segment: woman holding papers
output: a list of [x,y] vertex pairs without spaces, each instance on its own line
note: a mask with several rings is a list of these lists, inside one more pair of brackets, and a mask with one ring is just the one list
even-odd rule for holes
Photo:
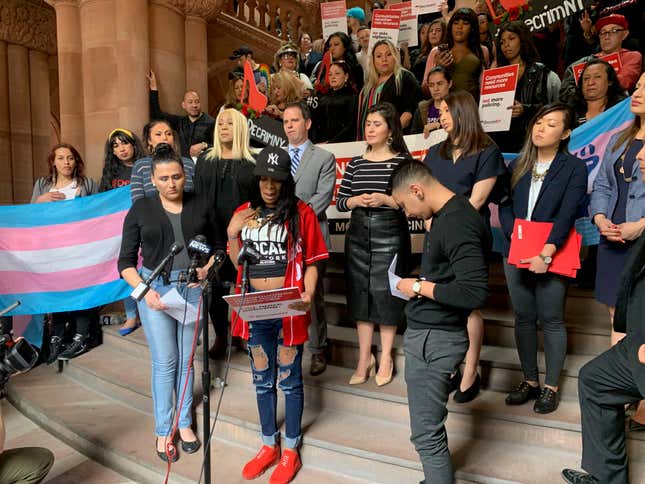
[[[260,193],[236,210],[227,228],[231,261],[238,266],[238,284],[243,278],[243,259],[248,263],[249,291],[254,292],[296,287],[301,293],[301,300],[296,303],[305,312],[313,299],[318,276],[316,263],[329,257],[315,211],[295,196],[295,184],[291,174],[291,158],[286,151],[276,147],[267,147],[258,155],[254,171]],[[255,457],[243,467],[242,476],[246,479],[254,479],[278,463],[269,482],[276,484],[290,482],[301,466],[298,450],[302,434],[301,425],[304,401],[302,371],[303,344],[308,337],[309,314],[290,316],[247,322],[234,313],[231,319],[231,334],[247,339],[256,394],[263,446]],[[282,389],[285,399],[285,432],[284,449],[281,456],[281,441],[276,419],[277,388]],[[254,258],[247,257],[252,251]]]
[[[442,128],[449,134],[445,141],[430,148],[423,162],[430,167],[439,182],[455,193],[468,197],[470,202],[482,215],[487,226],[490,226],[489,198],[496,184],[497,177],[505,174],[506,170],[501,152],[492,140],[482,129],[477,106],[472,96],[463,90],[457,90],[448,94],[439,104],[439,120]],[[480,390],[481,380],[477,370],[484,332],[484,323],[480,311],[474,310],[468,318],[469,349],[466,355],[463,377],[458,373],[452,379],[453,386],[457,390],[453,398],[457,403],[465,403],[475,398]]]
[[[397,253],[397,274],[407,276],[407,261],[410,251],[410,240],[407,220],[387,191],[391,174],[399,163],[411,158],[403,137],[398,114],[392,104],[384,103],[370,107],[364,127],[367,146],[365,154],[352,159],[347,166],[337,196],[337,209],[342,212],[352,211],[350,225],[345,238],[345,247],[348,309],[350,317],[356,322],[359,344],[359,360],[356,370],[349,381],[351,385],[364,383],[373,375],[378,386],[385,385],[392,380],[394,365],[391,353],[398,324],[402,322],[405,301],[392,295],[388,281],[388,269]],[[376,323],[380,329],[381,352],[378,371],[376,373],[376,360],[372,352],[372,340]]]
[[[201,444],[192,429],[193,371],[191,364],[191,354],[197,335],[196,320],[175,319],[164,311],[170,309],[161,297],[174,290],[189,304],[196,307],[200,304],[201,288],[188,285],[180,276],[185,275],[191,263],[185,248],[179,252],[165,269],[165,274],[152,281],[150,288],[138,305],[139,314],[150,349],[152,364],[152,390],[157,454],[164,461],[177,461],[178,455],[174,442],[176,428],[172,417],[178,414],[179,435],[184,453],[195,453]],[[174,242],[186,247],[194,236],[204,235],[211,244],[215,239],[209,212],[212,208],[205,199],[184,191],[186,177],[181,157],[167,144],[160,144],[151,160],[151,179],[158,192],[155,196],[141,198],[134,202],[125,218],[118,268],[123,280],[136,289],[168,255]],[[196,270],[197,279],[203,280],[213,262],[212,256],[207,264]],[[144,264],[140,273],[137,269],[139,250]]]
[[[585,163],[566,152],[575,116],[567,105],[556,103],[547,105],[539,110],[529,124],[528,135],[520,154],[511,164],[511,201],[500,209],[500,219],[505,236],[521,249],[524,240],[519,230],[513,235],[516,220],[551,223],[545,242],[536,253],[521,254],[520,267],[508,263],[508,246],[505,252],[504,268],[515,317],[515,338],[525,379],[506,398],[507,405],[519,405],[535,399],[534,409],[535,413],[549,413],[555,411],[559,403],[558,384],[566,355],[567,335],[564,320],[564,306],[568,284],[568,278],[548,271],[553,258],[567,241],[586,196],[587,172]],[[537,359],[538,346],[537,327],[538,320],[543,328],[546,369],[544,388],[540,389]]]

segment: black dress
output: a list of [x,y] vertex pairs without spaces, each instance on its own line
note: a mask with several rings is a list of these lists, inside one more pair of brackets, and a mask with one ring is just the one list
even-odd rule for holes
[[[389,286],[388,269],[395,255],[398,255],[396,273],[404,278],[410,270],[408,261],[411,248],[407,219],[402,211],[386,207],[379,208],[356,208],[352,210],[349,228],[345,237],[346,275],[348,308],[350,316],[354,321],[364,321],[386,325],[399,325],[403,320],[405,300],[392,296]],[[337,208],[341,211],[347,211],[347,198],[365,193],[386,192],[392,170],[401,162],[411,158],[406,154],[402,154],[382,162],[373,162],[358,156],[349,162],[337,197]]]
[[313,122],[312,139],[316,143],[326,142],[333,143],[355,141],[355,125],[357,109],[357,96],[350,86],[346,86],[336,91],[331,91],[318,97],[318,104],[312,113]]

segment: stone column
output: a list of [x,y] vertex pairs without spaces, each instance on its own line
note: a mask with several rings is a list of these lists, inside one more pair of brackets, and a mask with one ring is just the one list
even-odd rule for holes
[[48,170],[48,165],[46,160],[50,149],[50,133],[49,129],[51,112],[48,55],[46,53],[30,50],[29,55],[30,88],[31,100],[31,121],[33,164],[34,176],[37,177],[46,175]]
[[29,53],[26,47],[11,44],[7,46],[9,101],[9,109],[11,124],[11,150],[13,181],[14,202],[26,202],[30,200],[33,186],[31,107],[29,64]]
[[0,40],[0,204],[10,204],[13,200],[11,137],[11,125],[9,111],[9,96],[8,61],[7,42]]
[[185,46],[185,24],[184,13],[174,6],[170,0],[151,0],[149,6],[150,60],[151,68],[157,76],[161,107],[165,112],[182,113],[181,104],[186,87]]
[[115,49],[116,35],[114,0],[81,0],[79,14],[81,31],[85,145],[81,153],[85,161],[87,174],[96,180],[100,179],[103,165],[103,148],[107,134],[119,124],[118,115],[119,99],[129,93],[118,93],[118,77],[117,66],[120,61]]
[[203,18],[192,16],[187,16],[185,23],[186,36],[185,40],[186,50],[186,88],[196,90],[200,97],[202,109],[204,111],[208,111],[208,82],[207,23]]
[[150,62],[148,18],[148,0],[115,0],[116,22],[116,49],[118,84],[118,114],[119,126],[129,129],[141,136],[142,128],[148,120],[148,83],[146,77]]
[[56,15],[58,62],[61,141],[70,143],[83,152],[85,144],[83,89],[82,48],[78,0],[48,0],[49,3],[55,7]]

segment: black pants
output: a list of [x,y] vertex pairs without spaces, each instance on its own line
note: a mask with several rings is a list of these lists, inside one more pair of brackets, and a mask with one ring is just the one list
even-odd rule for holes
[[97,312],[95,308],[75,311],[68,312],[54,313],[52,315],[52,336],[64,337],[65,323],[69,322],[74,325],[76,334],[80,334],[86,337],[88,337],[90,333],[90,327],[93,320],[96,320],[97,316]]
[[564,306],[568,283],[565,278],[551,273],[535,274],[526,269],[520,269],[504,261],[504,270],[515,316],[515,338],[525,380],[538,381],[538,370],[537,359],[538,345],[537,322],[539,321],[543,330],[546,367],[545,383],[552,386],[557,386],[566,355],[567,345],[567,334],[564,319]]
[[221,285],[214,280],[212,282],[212,295],[209,301],[209,314],[215,330],[216,336],[226,338],[229,325],[228,313],[229,307],[223,297],[230,294],[230,287],[223,284],[226,282],[234,282],[238,273],[228,257],[220,269],[219,274]]
[[625,437],[625,404],[637,402],[643,398],[638,389],[632,374],[627,354],[626,338],[588,363],[581,370],[579,376],[579,396],[581,412],[583,447],[582,467],[603,484],[627,484],[628,474]]

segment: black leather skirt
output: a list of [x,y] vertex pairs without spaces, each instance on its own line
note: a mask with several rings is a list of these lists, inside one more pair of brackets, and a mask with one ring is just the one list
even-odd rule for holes
[[403,213],[397,210],[380,208],[376,209],[357,208],[352,211],[349,227],[345,239],[346,271],[348,310],[350,317],[356,321],[366,321],[386,325],[398,325],[404,318],[403,312],[406,301],[391,295],[388,276],[388,269],[394,257],[398,253],[397,268],[397,275],[407,277],[409,270],[409,260],[411,248],[407,219]]

